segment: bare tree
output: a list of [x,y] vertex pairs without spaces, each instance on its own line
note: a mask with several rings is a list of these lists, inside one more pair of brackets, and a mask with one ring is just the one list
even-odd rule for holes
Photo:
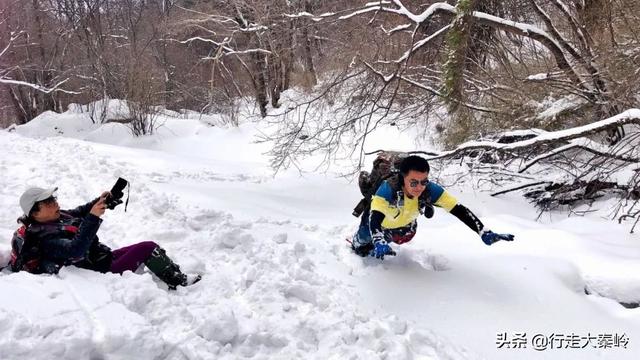
[[60,53],[64,53],[65,47],[64,42],[66,35],[62,31],[47,32],[47,19],[41,1],[32,0],[28,2],[12,2],[0,10],[0,47],[0,83],[6,87],[18,123],[25,123],[44,111],[51,110],[60,111],[62,104],[59,98],[61,93],[74,94],[77,92],[64,90],[60,87],[70,79],[65,75],[63,64],[58,61]]
[[[334,126],[333,119],[325,119],[325,126],[308,127],[312,121],[303,122],[308,128],[279,131],[275,139],[290,136],[277,143],[290,149],[308,148],[304,144],[322,137],[334,141],[345,128],[351,128],[363,141],[368,132],[381,122],[396,123],[402,118],[414,123],[425,120],[439,106],[446,104],[453,121],[444,118],[436,128],[443,132],[442,142],[449,146],[502,129],[511,129],[518,126],[537,127],[551,130],[585,124],[612,116],[638,103],[637,96],[617,96],[621,90],[628,91],[627,84],[635,84],[629,72],[619,72],[596,53],[605,47],[612,58],[629,59],[629,48],[638,49],[637,37],[627,49],[615,49],[622,42],[615,39],[633,33],[633,29],[618,30],[620,21],[613,18],[608,37],[596,36],[589,31],[588,17],[581,5],[560,0],[457,1],[455,5],[436,1],[423,6],[409,1],[394,1],[370,2],[354,9],[346,5],[336,11],[321,14],[297,13],[290,16],[309,19],[319,24],[349,23],[358,18],[364,19],[379,51],[355,53],[350,67],[352,75],[365,68],[371,76],[365,81],[378,81],[376,86],[364,85],[370,89],[357,99],[358,104],[344,112],[339,126]],[[540,108],[551,100],[567,104],[547,116]],[[622,127],[609,129],[608,141],[614,143],[623,137]],[[294,162],[296,155],[280,147],[274,150],[274,155],[287,157]],[[639,5],[621,4],[612,5],[610,12],[624,11]],[[339,150],[342,143],[338,141],[323,147],[329,155]],[[333,136],[315,136],[324,133],[333,128]],[[293,138],[301,132],[307,134],[302,138]],[[389,43],[402,44],[394,48]],[[304,117],[311,111],[302,111]],[[363,146],[363,142],[351,145]]]
[[273,108],[279,107],[280,93],[290,87],[296,54],[300,56],[303,76],[301,82],[308,87],[316,84],[318,80],[314,63],[314,22],[304,18],[291,16],[290,12],[313,10],[314,2],[310,0],[265,2],[260,0],[236,0],[226,1],[201,2],[188,8],[183,7],[185,19],[177,23],[183,33],[181,43],[191,45],[196,42],[209,44],[208,54],[202,59],[211,62],[210,66],[218,72],[216,77],[224,83],[233,82],[239,94],[249,83],[261,115],[266,117],[269,102]]

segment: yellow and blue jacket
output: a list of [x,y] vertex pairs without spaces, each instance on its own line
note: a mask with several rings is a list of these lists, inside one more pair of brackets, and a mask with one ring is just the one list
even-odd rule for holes
[[[405,194],[400,190],[395,190],[389,182],[385,180],[380,186],[377,191],[372,197],[371,204],[371,211],[378,211],[384,215],[384,219],[381,224],[384,229],[394,229],[404,227],[410,224],[416,220],[420,214],[420,204],[418,198],[411,198]],[[423,194],[430,203],[451,212],[458,204],[456,198],[451,195],[443,188],[439,185],[433,182],[429,182],[425,190],[426,194]]]

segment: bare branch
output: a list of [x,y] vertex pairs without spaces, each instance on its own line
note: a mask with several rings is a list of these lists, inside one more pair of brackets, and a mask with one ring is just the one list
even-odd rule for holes
[[491,193],[491,196],[496,196],[507,193],[527,188],[540,185],[546,184],[550,184],[552,182],[548,181],[540,181],[538,182],[530,183],[502,190],[497,192]]
[[452,157],[462,153],[474,150],[494,150],[499,152],[503,152],[524,149],[531,147],[565,142],[574,139],[585,137],[621,126],[629,124],[640,124],[640,109],[630,109],[622,113],[607,119],[586,125],[574,128],[558,131],[545,133],[531,139],[507,144],[503,144],[486,141],[474,141],[465,143],[453,150],[444,152],[437,156],[430,159],[437,159],[441,158]]
[[526,163],[525,166],[518,171],[521,173],[525,171],[535,164],[542,160],[550,158],[573,149],[580,149],[598,156],[631,163],[636,163],[640,160],[638,158],[621,156],[607,152],[608,148],[604,150],[602,145],[598,144],[594,146],[594,142],[583,138],[572,140],[570,144],[562,146],[544,154],[540,155]]
[[61,92],[72,94],[80,94],[79,92],[71,91],[58,88],[69,79],[66,79],[49,88],[34,84],[22,81],[13,80],[4,78],[0,78],[0,83],[12,85],[25,86],[30,87],[44,93]]

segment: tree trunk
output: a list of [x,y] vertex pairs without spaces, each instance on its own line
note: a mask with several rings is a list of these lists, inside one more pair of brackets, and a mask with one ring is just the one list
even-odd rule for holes
[[453,21],[452,26],[447,35],[446,44],[447,42],[448,56],[447,61],[444,66],[445,70],[444,76],[446,99],[449,104],[449,108],[450,112],[455,112],[458,108],[458,104],[464,101],[464,75],[465,65],[469,48],[469,41],[471,32],[471,28],[474,22],[474,18],[472,14],[476,7],[478,0],[459,0],[456,6],[457,13]]
[[[47,87],[51,86],[53,77],[50,68],[48,59],[46,54],[44,36],[43,37],[44,28],[40,14],[39,4],[39,0],[33,0],[32,3],[37,34],[38,42],[38,51],[40,58],[40,65],[42,68],[34,77],[35,83]],[[37,114],[50,110],[55,110],[56,106],[55,96],[55,92],[47,93],[41,92],[34,90],[30,90],[34,95],[37,105]]]
[[12,86],[8,86],[9,93],[12,103],[17,122],[18,125],[25,124],[33,118],[30,111],[30,107],[24,104],[28,102],[23,98],[22,94],[18,88]]
[[277,108],[281,105],[279,105],[280,94],[282,90],[282,60],[280,56],[281,50],[278,40],[282,40],[277,32],[265,42],[267,50],[271,52],[271,54],[267,56],[268,62],[266,67],[267,73],[268,93],[271,100],[272,107]]
[[[317,84],[317,78],[313,62],[312,53],[312,47],[311,40],[309,37],[309,29],[311,21],[307,20],[303,25],[302,30],[303,54],[303,58],[305,69],[305,86],[312,87]],[[305,3],[305,12],[312,13],[312,7],[310,1],[306,0]]]
[[165,106],[169,109],[176,110],[174,107],[175,104],[174,97],[175,84],[174,67],[170,62],[167,52],[167,42],[164,38],[166,31],[165,27],[169,20],[171,3],[171,1],[163,0],[161,11],[162,21],[164,25],[162,29],[163,31],[160,48],[160,54],[161,66],[163,67],[164,77],[164,97],[163,101]]
[[261,116],[264,118],[267,114],[267,110],[266,108],[268,103],[267,92],[267,85],[265,76],[266,68],[266,63],[265,54],[258,52],[256,52],[252,55],[254,60],[254,71],[256,98],[257,103],[260,109]]
[[284,91],[290,89],[290,84],[291,72],[293,68],[293,50],[294,46],[295,20],[290,20],[288,31],[286,35],[285,48],[281,59],[282,63],[282,90]]

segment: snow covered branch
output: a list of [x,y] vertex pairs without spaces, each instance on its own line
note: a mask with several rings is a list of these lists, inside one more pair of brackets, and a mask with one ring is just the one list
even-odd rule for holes
[[46,93],[58,92],[62,92],[70,94],[81,94],[78,92],[61,89],[59,87],[63,84],[68,81],[68,78],[54,85],[53,87],[49,88],[35,84],[30,83],[22,81],[20,81],[4,78],[0,78],[0,83],[5,84],[12,85],[25,86],[30,87],[41,92]]
[[584,138],[571,140],[569,144],[556,148],[546,153],[539,155],[525,164],[518,172],[522,173],[541,160],[547,159],[553,157],[570,150],[579,149],[601,157],[608,158],[625,162],[634,163],[638,162],[640,159],[633,157],[628,157],[611,153],[609,147]]
[[25,32],[22,31],[18,32],[12,32],[10,33],[10,37],[7,42],[6,46],[0,51],[0,58],[10,49],[13,44],[13,42],[19,38],[20,36],[24,34],[24,33]]
[[542,185],[549,184],[552,182],[546,181],[536,181],[538,182],[529,183],[505,189],[492,193],[491,196],[496,196],[523,189]]
[[[524,196],[530,199],[543,211],[565,206],[571,211],[577,206],[583,204],[592,205],[596,199],[609,195],[618,198],[621,203],[628,200],[635,203],[631,209],[625,205],[619,205],[620,209],[626,208],[626,217],[636,217],[631,210],[640,202],[640,172],[636,165],[640,162],[640,153],[637,149],[640,138],[640,133],[637,129],[640,124],[640,109],[630,109],[615,116],[591,124],[553,132],[546,132],[538,130],[507,132],[503,134],[495,141],[478,141],[465,143],[455,149],[432,156],[430,160],[457,160],[464,159],[464,163],[471,167],[471,173],[481,174],[488,169],[495,175],[499,174],[493,167],[518,172],[500,177],[494,184],[509,182],[511,186],[493,193],[495,196],[524,189]],[[625,125],[631,132],[621,143],[614,145],[605,144],[592,140],[594,135]],[[536,176],[525,183],[514,174],[521,174],[528,171]],[[537,165],[534,173],[529,169]]]
[[476,150],[489,150],[501,152],[505,152],[525,149],[539,146],[563,143],[575,139],[586,137],[592,135],[625,125],[630,124],[640,125],[640,109],[630,109],[620,114],[607,119],[586,125],[569,129],[545,133],[530,139],[507,144],[485,141],[473,141],[465,143],[453,150],[444,152],[430,159],[450,158],[463,153]]
[[407,50],[399,59],[395,60],[396,63],[400,63],[407,60],[413,53],[444,33],[451,28],[451,24],[449,24],[440,29],[427,37],[415,43],[410,50]]
[[[188,39],[184,40],[178,42],[182,44],[187,44],[192,42],[197,41],[205,42],[213,44],[217,47],[221,47],[223,50],[223,55],[238,55],[256,53],[270,54],[273,52],[263,49],[259,48],[251,49],[247,49],[238,51],[228,46],[230,39],[227,38],[221,42],[218,42],[214,40],[197,36],[198,37],[192,37]],[[209,59],[214,59],[217,57],[205,57],[204,59],[211,60]]]
[[[54,92],[62,92],[70,94],[80,94],[77,92],[61,89],[60,88],[61,85],[68,81],[68,79],[59,82],[50,88],[40,85],[24,81],[15,80],[7,77],[7,75],[12,69],[0,69],[0,84],[23,86],[30,87],[40,92],[48,94]],[[18,32],[11,32],[8,41],[6,45],[0,52],[0,60],[13,45],[14,42],[26,32],[20,31]]]

